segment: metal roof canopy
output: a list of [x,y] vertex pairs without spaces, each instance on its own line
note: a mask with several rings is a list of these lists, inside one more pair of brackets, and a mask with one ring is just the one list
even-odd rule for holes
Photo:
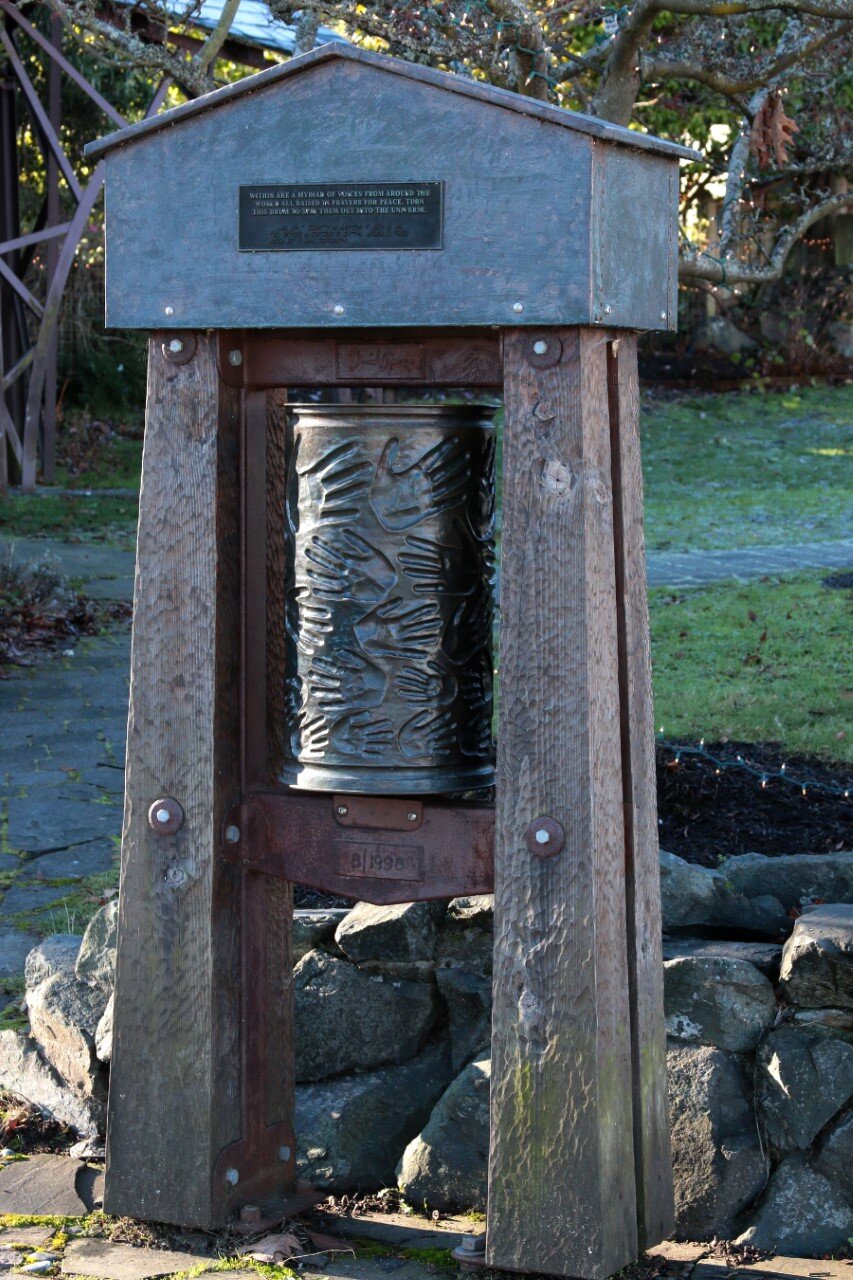
[[[597,323],[636,329],[675,329],[678,160],[697,158],[689,148],[463,78],[335,42],[88,145],[89,157],[107,156],[107,324],[129,328],[292,328]],[[441,248],[353,248],[329,254],[324,245],[275,253],[273,244],[241,248],[237,234],[240,187],[326,184],[429,183],[443,185]]]

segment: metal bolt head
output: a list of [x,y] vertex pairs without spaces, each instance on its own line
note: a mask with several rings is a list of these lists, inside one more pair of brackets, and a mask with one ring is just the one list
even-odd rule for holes
[[549,816],[542,815],[529,824],[525,833],[525,840],[529,851],[538,857],[543,859],[552,857],[561,852],[565,843],[565,832],[561,824]]
[[538,844],[547,844],[550,838],[549,832],[543,828],[539,828],[535,833],[535,839]]
[[465,1253],[477,1254],[485,1252],[485,1234],[481,1234],[475,1235],[471,1234],[463,1237],[461,1248]]
[[235,1168],[232,1167],[227,1169],[225,1175],[225,1180],[228,1185],[232,1186],[236,1186],[239,1181],[239,1171]]
[[171,305],[164,306],[164,314],[170,317],[174,315],[174,309]]
[[344,315],[345,309],[342,304],[335,304],[333,311],[335,315],[340,316]]
[[154,801],[150,806],[148,812],[148,819],[149,827],[159,836],[166,836],[176,833],[184,823],[184,812],[178,801],[172,798],[161,798]]
[[417,821],[418,815],[416,812],[410,811],[407,815],[408,820],[412,822]]
[[660,314],[660,319],[665,322],[667,319],[667,314],[664,310]]
[[541,356],[547,353],[548,349],[548,343],[544,340],[540,339],[533,343],[533,349],[534,353]]
[[178,338],[174,338],[168,343],[170,351],[176,354],[181,352],[184,347],[184,343],[182,339]]
[[242,1207],[240,1211],[240,1221],[245,1224],[255,1224],[261,1221],[262,1214],[259,1206],[248,1204]]
[[339,816],[346,816],[348,812],[347,806],[343,805],[339,805],[337,808],[337,812]]
[[611,314],[612,308],[608,303],[604,308],[604,313],[607,315]]
[[243,361],[243,356],[241,351],[237,349],[232,349],[229,353],[229,363],[235,367],[239,367]]
[[519,301],[514,303],[512,309],[514,313],[519,314],[523,312],[524,308],[523,304]]
[[226,827],[225,834],[225,841],[230,844],[235,844],[239,843],[241,834],[238,826],[232,824]]

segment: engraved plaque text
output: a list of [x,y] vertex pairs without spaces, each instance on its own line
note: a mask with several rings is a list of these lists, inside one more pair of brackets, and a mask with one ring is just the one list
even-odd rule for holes
[[370,183],[330,183],[240,186],[239,195],[239,250],[247,252],[311,250],[370,250],[441,249],[443,224],[443,182],[374,182]]
[[336,872],[343,877],[363,877],[411,881],[420,881],[424,879],[423,858],[423,847],[384,843],[362,843],[339,841],[336,845],[337,861]]

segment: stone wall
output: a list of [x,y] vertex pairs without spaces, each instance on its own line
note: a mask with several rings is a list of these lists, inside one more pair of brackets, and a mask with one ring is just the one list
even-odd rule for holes
[[[771,859],[749,854],[711,871],[661,853],[669,1081],[679,1237],[697,1240],[728,1238],[793,1255],[820,1256],[845,1246],[853,1229],[853,853]],[[335,1193],[399,1184],[410,1203],[440,1209],[485,1208],[488,1125],[492,926],[492,900],[485,897],[383,908],[360,904],[352,910],[296,913],[296,1109],[300,1178]],[[95,1142],[102,1133],[111,1038],[116,904],[101,910],[82,939],[48,938],[28,957],[26,977],[31,1034],[0,1032],[0,1085],[29,1099]]]

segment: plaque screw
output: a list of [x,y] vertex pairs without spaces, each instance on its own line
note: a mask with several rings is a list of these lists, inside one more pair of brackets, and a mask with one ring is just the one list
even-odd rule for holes
[[348,810],[347,806],[343,805],[339,805],[337,809],[338,816],[346,816]]
[[184,347],[184,343],[182,339],[174,338],[169,343],[169,350],[176,354],[182,351]]
[[174,316],[174,308],[168,304],[164,309],[165,316]]
[[226,826],[225,835],[226,842],[230,844],[237,844],[240,840],[240,829],[235,825]]
[[548,345],[546,341],[540,339],[534,342],[533,346],[533,350],[536,355],[543,355],[547,353]]
[[535,833],[536,842],[540,844],[547,844],[550,838],[548,831],[543,828],[539,828]]
[[226,1183],[231,1186],[236,1186],[239,1181],[239,1173],[237,1169],[232,1167],[227,1170],[226,1169],[225,1178]]
[[290,1146],[284,1145],[279,1148],[279,1158],[281,1162],[286,1163],[291,1158],[291,1151]]
[[519,314],[523,313],[524,307],[521,302],[514,302],[512,309],[514,313]]
[[417,816],[418,816],[416,812],[409,812],[407,815],[409,821],[413,822],[417,820]]
[[236,368],[242,364],[243,358],[241,351],[234,349],[229,352],[229,363]]
[[341,304],[335,304],[333,310],[335,315],[342,316],[345,312],[345,307]]
[[604,313],[607,315],[611,314],[612,309],[610,305],[608,303],[604,308]]

